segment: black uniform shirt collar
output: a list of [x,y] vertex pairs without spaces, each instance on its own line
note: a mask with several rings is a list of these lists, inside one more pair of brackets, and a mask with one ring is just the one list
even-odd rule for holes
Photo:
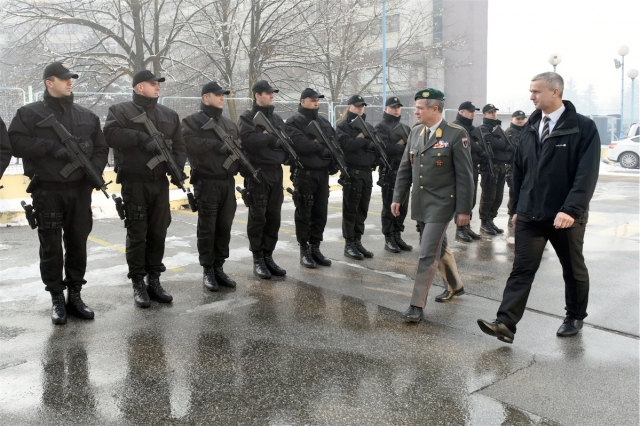
[[273,105],[266,107],[259,106],[254,100],[253,105],[253,111],[257,113],[258,111],[262,112],[265,116],[270,117],[272,116],[275,108]]
[[501,124],[501,120],[496,119],[492,119],[485,117],[483,119],[483,124],[493,127],[502,125]]
[[398,124],[400,121],[401,117],[397,117],[392,115],[385,112],[383,112],[383,120],[392,124]]
[[152,98],[141,95],[134,92],[133,95],[133,103],[147,110],[153,109],[157,106],[158,98]]
[[519,131],[520,130],[525,126],[523,125],[524,126],[520,126],[514,123],[510,123],[510,128],[514,129]]
[[203,103],[201,103],[201,111],[207,115],[208,117],[213,118],[217,121],[219,120],[222,115],[222,109],[220,108],[215,107],[211,105],[207,105]]
[[299,104],[298,108],[298,112],[302,115],[312,120],[317,120],[318,116],[318,109],[310,109],[306,108]]
[[[354,119],[358,117],[358,114],[354,113],[350,111],[347,111],[346,118],[348,122],[352,122]],[[366,114],[363,113],[361,116],[364,121],[366,121]]]
[[60,113],[64,113],[72,107],[74,98],[73,93],[71,95],[58,98],[51,96],[47,90],[45,90],[43,96],[43,103],[47,106],[51,108]]
[[473,119],[472,119],[462,116],[459,112],[456,117],[456,121],[460,122],[462,124],[466,127],[471,128],[473,128]]

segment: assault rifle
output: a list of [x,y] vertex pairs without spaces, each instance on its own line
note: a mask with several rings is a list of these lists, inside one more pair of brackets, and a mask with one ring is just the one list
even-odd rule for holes
[[304,168],[300,161],[299,157],[292,147],[293,143],[287,134],[279,129],[274,128],[272,124],[268,121],[267,117],[260,111],[258,111],[252,120],[255,126],[260,127],[264,129],[270,134],[277,137],[285,151],[288,153],[291,159],[295,164],[297,168],[304,169]]
[[385,146],[376,132],[370,132],[361,116],[358,116],[349,124],[354,128],[360,131],[364,136],[372,141],[376,150],[382,161],[384,166],[385,167],[390,169],[391,165],[389,164],[388,157],[384,149]]
[[313,119],[305,129],[306,134],[311,136],[319,142],[327,147],[341,172],[348,178],[350,177],[347,171],[347,167],[342,151],[333,138],[327,138],[316,121]]
[[106,191],[107,187],[111,182],[107,183],[103,180],[102,175],[96,169],[80,146],[88,146],[88,142],[83,142],[77,137],[73,135],[56,119],[53,113],[46,118],[35,125],[40,128],[52,128],[65,147],[68,153],[71,162],[60,171],[60,175],[66,178],[74,171],[79,168],[83,169],[89,179],[90,184],[96,189],[101,190],[108,199],[110,197]]
[[507,143],[513,150],[514,152],[516,149],[516,145],[505,133],[501,127],[501,126],[498,125],[492,130],[492,134],[499,138],[504,139]]
[[203,130],[213,130],[216,135],[226,146],[232,153],[223,164],[223,168],[227,171],[234,161],[238,160],[257,182],[260,183],[258,175],[260,169],[255,169],[240,148],[239,141],[236,141],[229,135],[211,118],[200,128]]
[[491,176],[494,177],[496,176],[494,169],[493,158],[493,150],[490,143],[486,138],[489,133],[483,133],[480,126],[474,128],[472,132],[471,136],[477,139],[481,146],[484,150],[486,154],[487,160],[489,167]]
[[406,143],[408,143],[409,135],[406,131],[403,124],[399,124],[391,130],[389,137],[390,137],[390,141],[397,140],[397,141],[402,140]]
[[158,145],[160,149],[160,153],[152,158],[147,164],[147,167],[152,170],[159,164],[162,162],[166,162],[169,169],[169,173],[171,177],[171,181],[184,192],[187,192],[183,184],[186,176],[178,166],[174,159],[171,151],[162,133],[158,131],[153,123],[144,111],[140,115],[129,120],[134,123],[143,124],[146,131]]

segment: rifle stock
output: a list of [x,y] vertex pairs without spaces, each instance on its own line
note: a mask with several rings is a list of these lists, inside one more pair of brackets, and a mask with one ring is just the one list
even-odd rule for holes
[[494,168],[493,159],[493,151],[489,141],[486,140],[485,135],[482,131],[480,126],[474,128],[472,134],[480,143],[486,154],[491,176],[494,177],[496,176]]

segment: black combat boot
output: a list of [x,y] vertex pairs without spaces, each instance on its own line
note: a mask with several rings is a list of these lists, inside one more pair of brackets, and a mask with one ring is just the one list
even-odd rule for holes
[[465,226],[458,226],[457,228],[456,235],[456,239],[466,242],[472,242],[472,237],[468,234]]
[[215,292],[219,290],[219,287],[215,277],[214,268],[210,266],[205,266],[203,269],[203,283],[204,287],[210,291]]
[[504,230],[496,226],[492,218],[488,223],[498,234],[503,234],[504,232]]
[[396,243],[394,238],[392,234],[391,233],[389,234],[385,234],[385,242],[384,249],[388,251],[394,253],[400,253],[401,250]]
[[481,240],[482,238],[482,237],[473,231],[470,227],[470,225],[465,226],[466,232],[472,239],[477,240]]
[[52,304],[52,311],[51,315],[52,323],[60,325],[66,324],[67,320],[67,315],[65,307],[65,298],[63,292],[57,293],[51,292]]
[[413,247],[405,242],[402,238],[401,236],[401,232],[397,231],[399,232],[394,232],[393,235],[395,241],[398,247],[403,251],[412,251]]
[[154,300],[160,303],[172,303],[173,298],[170,294],[163,289],[160,283],[159,275],[153,274],[148,275],[148,284],[147,291],[150,299]]
[[70,286],[68,289],[67,302],[65,307],[67,313],[81,319],[94,319],[94,313],[83,301],[80,296],[81,290],[81,286]]
[[224,272],[222,264],[214,266],[214,271],[215,277],[219,285],[224,287],[235,288],[237,283],[232,279]]
[[268,252],[265,252],[264,261],[268,269],[273,276],[285,276],[286,274],[286,270],[278,266],[275,262],[272,257],[272,253]]
[[355,244],[355,242],[356,241],[347,239],[345,242],[344,255],[352,259],[359,260],[363,260],[364,258],[363,254],[358,250]]
[[355,245],[358,251],[366,258],[371,258],[375,255],[370,251],[369,251],[362,245],[360,236],[357,236],[355,240]]
[[481,221],[481,224],[480,231],[490,235],[496,235],[497,233],[495,229],[493,228],[489,222],[490,221]]
[[138,275],[134,277],[133,276],[132,280],[134,292],[134,301],[139,307],[146,308],[150,306],[150,299],[147,291],[146,284],[142,275]]
[[253,254],[253,260],[254,262],[253,267],[253,271],[255,275],[262,279],[270,279],[272,275],[271,274],[265,263],[263,251],[254,251]]
[[300,264],[305,267],[308,268],[315,268],[317,267],[316,263],[313,258],[308,244],[300,244]]
[[322,266],[331,266],[332,263],[330,259],[326,258],[321,252],[319,248],[320,244],[318,243],[311,243],[310,246],[311,253],[313,258],[316,263]]

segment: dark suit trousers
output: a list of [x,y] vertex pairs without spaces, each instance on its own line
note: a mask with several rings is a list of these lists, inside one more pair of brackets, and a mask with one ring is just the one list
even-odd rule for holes
[[515,238],[515,255],[512,272],[506,283],[502,302],[497,314],[497,318],[513,331],[516,332],[516,325],[523,316],[535,274],[539,267],[547,241],[550,241],[558,257],[563,269],[563,276],[565,283],[565,307],[567,314],[578,320],[584,319],[587,315],[586,309],[588,303],[589,281],[588,271],[584,261],[583,247],[586,224],[575,223],[572,227],[564,229],[554,229],[552,221],[530,221],[518,220],[516,225]]

